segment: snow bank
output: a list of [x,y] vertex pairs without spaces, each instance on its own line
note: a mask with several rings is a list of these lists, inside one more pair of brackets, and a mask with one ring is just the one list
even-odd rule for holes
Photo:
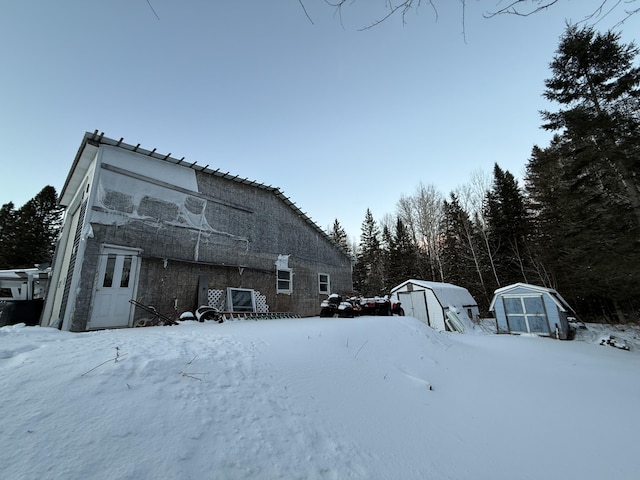
[[114,330],[77,334],[46,328],[17,326],[0,328],[0,374],[4,412],[0,427],[4,441],[0,459],[5,479],[241,479],[248,478],[289,479],[415,479],[636,478],[640,465],[636,441],[640,428],[637,412],[640,395],[640,354],[581,342],[563,342],[533,337],[438,333],[411,317],[364,317],[353,319],[309,319],[229,322],[184,322],[178,326]]

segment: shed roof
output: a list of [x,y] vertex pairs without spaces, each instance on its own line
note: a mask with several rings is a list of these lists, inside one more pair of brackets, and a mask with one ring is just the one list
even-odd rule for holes
[[200,166],[195,162],[187,162],[184,157],[177,159],[170,153],[165,155],[157,153],[155,148],[151,151],[141,148],[139,143],[135,146],[123,142],[123,138],[115,140],[104,136],[103,132],[99,133],[96,129],[93,133],[87,131],[84,136],[64,185],[59,196],[59,204],[65,207],[69,205],[76,191],[83,179],[100,145],[113,146],[132,152],[177,165],[181,165],[195,170],[243,184],[249,185],[270,192],[282,201],[318,233],[335,245],[339,250],[348,255],[335,241],[277,187],[265,184],[215,169],[209,169],[209,165]]
[[448,283],[428,281],[414,279],[410,279],[402,283],[391,289],[391,294],[400,290],[408,284],[411,284],[426,289],[432,290],[442,306],[477,306],[477,302],[466,288]]
[[489,307],[489,311],[494,311],[495,303],[498,297],[502,295],[507,294],[515,290],[520,289],[528,290],[532,292],[548,295],[556,304],[561,311],[569,312],[573,312],[572,308],[564,298],[554,289],[546,287],[535,285],[520,282],[513,284],[494,290],[494,296]]

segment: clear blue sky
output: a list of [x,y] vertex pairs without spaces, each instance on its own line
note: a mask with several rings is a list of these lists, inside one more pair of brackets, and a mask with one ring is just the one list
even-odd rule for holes
[[[459,2],[441,0],[437,17],[425,1],[418,12],[410,12],[403,27],[400,16],[370,30],[357,31],[383,14],[384,0],[358,0],[339,17],[324,1],[305,0],[311,23],[297,1],[204,1],[149,0],[160,20],[145,0],[75,1],[3,0],[0,4],[0,46],[2,65],[0,79],[0,205],[12,201],[18,208],[48,184],[60,191],[85,131],[101,130],[106,136],[187,159],[280,188],[323,229],[338,218],[351,237],[358,237],[367,207],[376,219],[393,212],[400,196],[412,194],[420,182],[434,185],[445,195],[468,180],[474,170],[491,171],[495,161],[521,179],[533,144],[546,145],[551,135],[541,130],[538,111],[551,107],[541,96],[550,63],[567,19],[578,21],[596,8],[602,0],[565,0],[548,10],[526,18],[504,16],[486,20],[482,15],[500,3],[496,0],[468,1],[463,38],[463,16]],[[640,17],[622,25],[623,39],[629,42],[640,29]],[[596,26],[604,30],[613,27],[623,14],[623,6]]]

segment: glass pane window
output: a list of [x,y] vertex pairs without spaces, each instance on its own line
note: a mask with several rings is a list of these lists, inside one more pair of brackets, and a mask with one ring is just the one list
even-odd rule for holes
[[277,293],[292,293],[292,284],[291,277],[292,279],[292,274],[291,270],[277,270]]
[[129,286],[130,277],[132,261],[132,255],[128,255],[124,257],[123,266],[120,284],[120,287],[125,288]]
[[510,332],[528,332],[527,326],[525,320],[525,315],[509,315],[507,316],[509,327]]
[[227,288],[227,307],[230,311],[237,312],[252,312],[256,311],[255,304],[255,295],[253,290],[248,289]]
[[325,294],[329,294],[330,292],[330,278],[328,274],[324,274],[320,273],[319,276],[319,292]]
[[520,314],[524,313],[523,310],[521,299],[520,297],[504,297],[504,302],[505,310],[507,314]]
[[523,297],[525,308],[527,314],[544,315],[545,313],[542,297],[537,296],[535,297]]
[[114,274],[116,259],[116,254],[108,254],[104,276],[102,286],[107,288],[112,287],[113,283]]
[[549,326],[545,315],[528,315],[527,320],[529,327],[531,333],[549,333]]

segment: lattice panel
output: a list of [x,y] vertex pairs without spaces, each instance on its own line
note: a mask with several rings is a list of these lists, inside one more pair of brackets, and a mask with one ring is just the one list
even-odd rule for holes
[[208,301],[208,305],[222,311],[226,310],[226,294],[224,290],[215,290],[209,289],[207,295]]
[[266,297],[265,295],[261,295],[259,291],[255,291],[256,307],[256,311],[259,312],[269,312],[269,308],[267,304]]

